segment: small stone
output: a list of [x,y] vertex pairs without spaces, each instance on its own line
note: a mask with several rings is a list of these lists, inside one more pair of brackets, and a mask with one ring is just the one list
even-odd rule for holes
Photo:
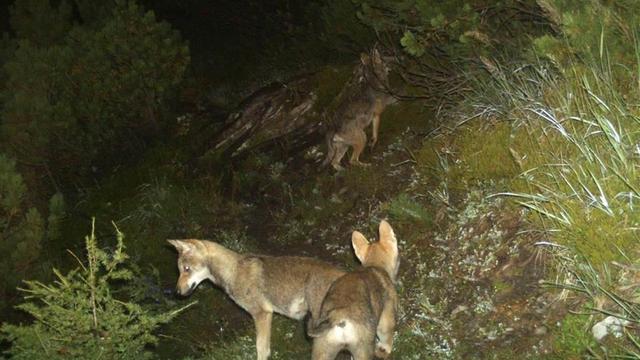
[[622,336],[622,328],[629,323],[627,320],[622,319],[612,316],[608,316],[603,320],[595,324],[592,328],[592,334],[596,340],[600,341],[609,334],[611,334],[615,337],[618,338]]
[[542,336],[547,334],[548,330],[545,326],[541,326],[534,329],[534,335],[538,336]]

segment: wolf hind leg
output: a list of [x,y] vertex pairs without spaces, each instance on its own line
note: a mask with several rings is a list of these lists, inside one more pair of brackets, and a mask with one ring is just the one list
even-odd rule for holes
[[359,343],[357,347],[350,349],[350,351],[354,360],[369,360],[373,359],[374,355],[374,351],[373,346],[375,345],[371,342],[363,342]]
[[312,360],[334,360],[338,354],[342,350],[339,344],[330,342],[325,336],[321,336],[314,339],[312,349]]
[[369,329],[368,326],[358,326],[356,330],[357,337],[355,341],[351,342],[347,345],[347,349],[351,354],[354,360],[370,360],[374,358],[375,334],[375,329]]
[[342,159],[346,153],[349,147],[349,145],[345,143],[341,142],[334,142],[335,152],[333,159],[331,160],[331,164],[334,169],[338,171],[344,170],[340,163]]
[[354,130],[352,137],[353,152],[350,160],[350,164],[355,165],[367,166],[369,164],[361,162],[359,159],[359,157],[365,148],[366,146],[367,138],[366,134],[363,130]]

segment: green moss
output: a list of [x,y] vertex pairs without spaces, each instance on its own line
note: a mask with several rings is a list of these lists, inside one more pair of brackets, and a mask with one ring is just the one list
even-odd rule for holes
[[386,204],[383,207],[394,221],[394,223],[400,223],[406,226],[410,226],[411,224],[415,224],[428,227],[431,226],[433,221],[431,211],[427,209],[421,204],[406,193],[402,193]]
[[357,192],[362,197],[368,198],[380,194],[385,190],[385,185],[390,181],[385,177],[385,172],[374,165],[370,166],[352,166],[344,173],[344,186]]
[[451,144],[451,137],[445,135],[426,139],[421,148],[414,153],[417,162],[416,167],[422,178],[426,179],[430,185],[436,185],[442,181],[448,180],[449,160],[447,154]]
[[587,318],[584,316],[568,314],[562,321],[560,327],[553,332],[553,353],[549,355],[545,359],[569,359],[583,359],[587,353],[587,348],[595,346],[595,341],[586,328],[586,324]]
[[455,137],[455,146],[458,153],[457,156],[467,167],[456,167],[453,176],[460,177],[471,181],[476,180],[480,181],[508,179],[512,178],[518,173],[518,169],[514,161],[510,152],[511,132],[511,124],[504,122],[488,125],[481,122],[474,122],[469,125],[458,130]]
[[491,359],[502,360],[522,358],[522,353],[517,350],[518,349],[514,349],[511,347],[500,347],[500,348],[493,350],[491,354],[491,355],[487,357]]
[[395,137],[400,135],[409,128],[415,132],[422,132],[426,133],[435,126],[434,115],[432,111],[427,107],[425,102],[419,101],[403,101],[387,107],[381,115],[380,132],[380,145],[383,146]]
[[409,324],[401,330],[403,331],[398,331],[395,337],[393,353],[395,357],[406,359],[424,360],[431,359],[457,359],[456,352],[449,340],[441,335],[437,326],[429,326],[426,328],[420,325],[413,326]]
[[514,287],[510,284],[506,282],[499,279],[496,279],[493,283],[493,287],[496,294],[501,294],[510,292],[513,288]]
[[638,238],[637,231],[633,230],[640,221],[640,214],[636,211],[626,211],[620,214],[608,214],[600,210],[592,209],[584,209],[583,204],[572,201],[566,201],[563,205],[572,213],[571,231],[566,231],[558,234],[557,239],[560,243],[569,245],[583,255],[590,262],[597,265],[609,262],[613,260],[619,260],[623,258],[621,253],[631,253],[637,248]]
[[463,191],[473,184],[490,182],[494,183],[513,182],[520,170],[511,153],[512,140],[511,133],[511,125],[506,122],[499,122],[492,124],[476,121],[456,129],[450,133],[440,134],[436,137],[427,139],[421,148],[415,154],[419,172],[433,184],[446,183],[449,189]]

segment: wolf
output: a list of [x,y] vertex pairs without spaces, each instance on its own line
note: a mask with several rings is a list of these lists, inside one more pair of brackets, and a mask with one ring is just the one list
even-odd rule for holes
[[361,64],[356,70],[353,81],[348,84],[337,98],[336,110],[329,119],[330,129],[326,134],[327,150],[327,156],[323,162],[323,166],[330,164],[335,170],[342,170],[341,161],[350,147],[353,149],[350,160],[351,165],[368,165],[359,161],[359,157],[366,146],[367,138],[365,129],[372,124],[372,131],[371,148],[377,143],[381,114],[387,106],[396,102],[395,98],[387,92],[389,69],[378,51],[375,47],[370,54],[361,54]]
[[301,320],[310,312],[310,320],[318,315],[322,301],[331,284],[346,272],[320,260],[306,257],[274,256],[243,254],[237,253],[214,242],[204,240],[189,239],[185,240],[168,240],[179,252],[178,265],[180,274],[177,283],[176,292],[184,296],[190,295],[203,280],[209,280],[224,290],[235,302],[252,316],[255,321],[257,360],[266,360],[270,355],[270,344],[272,315],[275,312],[291,318]]
[[333,360],[341,350],[348,350],[355,360],[371,360],[374,355],[380,358],[388,358],[392,348],[398,301],[398,297],[395,286],[399,265],[399,257],[396,237],[389,223],[383,220],[379,226],[379,242],[370,243],[358,230],[352,233],[352,243],[356,256],[364,266],[342,276],[331,285],[322,303],[319,316],[310,320],[308,324],[308,333],[313,339],[312,360]]

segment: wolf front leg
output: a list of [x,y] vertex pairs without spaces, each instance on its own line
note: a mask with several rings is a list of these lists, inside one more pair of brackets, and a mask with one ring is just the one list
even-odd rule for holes
[[322,166],[326,166],[332,163],[333,160],[336,155],[336,149],[334,145],[334,141],[333,138],[335,134],[336,133],[329,131],[331,132],[327,132],[326,136],[326,140],[327,154],[324,161],[322,162]]
[[257,360],[267,360],[270,355],[270,338],[271,334],[272,312],[262,311],[253,315],[256,329],[256,338]]
[[381,100],[377,99],[374,107],[372,123],[372,137],[370,143],[370,147],[373,148],[377,142],[380,124],[381,116],[382,111],[384,110],[384,106]]
[[337,171],[340,171],[344,169],[341,164],[340,165],[342,159],[348,150],[349,146],[346,144],[342,142],[336,142],[334,143],[335,151],[334,156],[331,162],[332,167]]

